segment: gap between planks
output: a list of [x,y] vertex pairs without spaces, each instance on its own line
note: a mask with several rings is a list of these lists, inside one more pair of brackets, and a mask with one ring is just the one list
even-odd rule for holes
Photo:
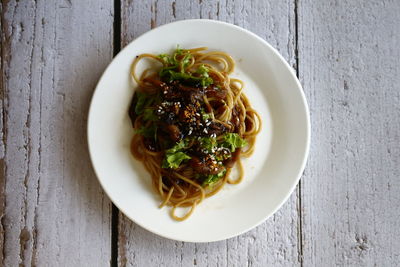
[[[297,191],[298,195],[297,200],[298,198],[298,208],[297,206],[298,214],[298,260],[300,264],[301,267],[303,267],[303,227],[302,200],[302,183],[301,178],[298,183]],[[294,42],[294,54],[295,62],[296,66],[295,67],[296,75],[300,80],[299,63],[299,55],[298,51],[299,47],[298,42],[299,30],[298,7],[299,9],[299,0],[294,0],[294,25],[295,31]]]
[[[118,267],[118,256],[119,252],[118,247],[118,242],[119,230],[118,232],[119,224],[119,211],[117,207],[112,203],[112,209],[111,232],[111,260],[110,265],[113,267]],[[121,49],[121,0],[114,0],[114,11],[113,34],[113,55],[114,57],[118,54]]]

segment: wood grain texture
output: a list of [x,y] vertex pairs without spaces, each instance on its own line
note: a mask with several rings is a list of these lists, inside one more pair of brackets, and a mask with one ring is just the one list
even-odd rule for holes
[[1,131],[0,132],[1,136],[0,141],[0,263],[4,263],[4,221],[3,221],[5,209],[5,166],[4,162],[5,150],[5,136],[4,117],[5,113],[4,104],[4,74],[3,67],[6,56],[4,52],[6,44],[3,33],[3,28],[4,24],[3,21],[3,1],[0,4],[0,27],[1,31],[0,36],[0,111],[0,127]]
[[[391,0],[375,1],[347,1],[274,0],[269,1],[143,0],[118,1],[106,0],[24,1],[1,1],[0,120],[0,266],[106,266],[112,264],[111,225],[111,204],[98,184],[89,162],[86,140],[86,119],[90,98],[96,83],[113,54],[113,43],[121,41],[121,47],[150,29],[175,20],[198,18],[209,18],[230,22],[248,29],[270,42],[298,72],[310,106],[312,125],[311,152],[305,173],[298,188],[285,205],[270,219],[250,232],[229,240],[206,244],[177,242],[158,237],[136,225],[120,213],[118,228],[118,266],[397,266],[400,261],[400,242],[398,236],[400,225],[400,62],[400,2]],[[114,18],[114,4],[121,3],[121,21]],[[113,39],[114,29],[122,36]]]
[[2,178],[0,184],[2,192],[0,202],[2,239],[2,258],[1,266],[29,265],[34,266],[108,266],[110,261],[110,203],[99,186],[90,165],[86,141],[86,118],[90,99],[95,85],[104,68],[112,58],[113,6],[111,1],[2,1],[1,11],[2,69],[1,119],[2,135],[0,150]]
[[312,123],[312,146],[306,174],[301,181],[302,194],[303,240],[304,266],[398,266],[400,261],[400,243],[399,239],[400,219],[400,85],[399,48],[400,38],[400,1],[312,1],[300,0],[298,9],[299,25],[299,73],[309,101]]
[[[295,192],[283,208],[265,223],[253,230],[243,235],[226,241],[204,244],[197,244],[171,241],[157,236],[136,225],[120,213],[119,222],[119,257],[118,261],[120,266],[268,266],[293,266],[300,265],[299,227],[298,197]],[[121,41],[123,47],[138,36],[154,27],[176,20],[196,18],[207,18],[216,19],[236,24],[252,31],[268,41],[281,52],[291,65],[295,66],[296,61],[295,56],[295,7],[293,1],[182,1],[123,1],[121,12],[122,25],[121,32]]]

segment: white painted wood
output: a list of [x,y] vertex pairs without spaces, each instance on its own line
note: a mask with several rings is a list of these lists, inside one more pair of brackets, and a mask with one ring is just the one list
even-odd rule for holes
[[112,1],[39,1],[2,1],[2,95],[1,99],[2,113],[2,143],[0,147],[0,154],[2,163],[1,200],[6,209],[2,210],[1,225],[4,235],[1,245],[3,249],[2,266],[30,265],[35,266],[109,266],[111,256],[110,223],[111,210],[109,201],[101,189],[94,175],[89,160],[86,141],[86,119],[90,98],[96,83],[105,67],[112,58],[113,6]]
[[[279,212],[265,223],[253,230],[239,237],[224,241],[214,243],[200,244],[177,242],[165,239],[148,232],[130,221],[120,213],[119,220],[119,266],[274,266],[294,266],[299,265],[299,220],[297,195],[295,192],[290,199]],[[268,41],[281,52],[290,63],[295,66],[295,9],[293,1],[274,1],[270,3],[263,1],[181,1],[123,1],[121,12],[122,27],[121,32],[121,41],[123,46],[138,36],[154,27],[176,20],[195,18],[206,18],[217,19],[237,24],[254,32]]]
[[4,263],[4,228],[3,221],[5,209],[5,165],[4,161],[5,151],[5,137],[4,116],[4,84],[4,80],[3,63],[6,59],[6,53],[4,53],[4,48],[7,44],[4,39],[3,32],[4,23],[3,22],[3,3],[0,3],[0,15],[1,13],[0,22],[0,27],[1,31],[0,36],[1,36],[0,45],[0,111],[1,109],[0,116],[0,136],[1,134],[0,143],[0,263]]
[[400,260],[400,118],[400,16],[400,1],[312,1],[300,0],[298,9],[299,25],[299,73],[310,104],[312,124],[312,146],[306,174],[301,181],[302,223],[304,266],[399,266]]
[[[121,43],[123,47],[136,37],[152,28],[178,19],[209,18],[231,22],[253,31],[276,47],[292,66],[297,67],[309,102],[312,122],[312,141],[310,158],[301,185],[279,212],[265,223],[244,235],[225,241],[207,244],[184,243],[163,239],[142,229],[120,214],[118,229],[118,261],[121,266],[397,266],[400,261],[400,242],[398,236],[400,225],[400,59],[400,1],[311,1],[307,0],[265,1],[146,0],[142,1],[121,1]],[[0,150],[0,266],[30,265],[35,266],[110,266],[111,254],[111,205],[99,186],[90,165],[85,138],[86,116],[91,95],[101,73],[112,57],[114,11],[113,0],[38,1],[1,1],[1,30],[0,125],[1,131]]]

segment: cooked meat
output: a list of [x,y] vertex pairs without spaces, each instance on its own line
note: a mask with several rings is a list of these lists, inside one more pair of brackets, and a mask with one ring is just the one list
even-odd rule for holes
[[237,160],[238,160],[239,156],[240,156],[241,150],[239,147],[238,149],[234,150],[236,151],[232,153],[232,156],[224,161],[224,166],[226,166],[228,168],[232,168]]
[[222,124],[218,122],[212,122],[208,127],[208,135],[214,134],[217,135],[217,136],[222,134],[227,131],[226,127]]
[[211,86],[207,88],[205,92],[207,97],[212,97],[218,99],[225,99],[226,97],[227,91],[219,88],[215,86]]
[[167,126],[166,129],[172,141],[176,142],[180,141],[181,137],[181,132],[178,126],[172,124]]
[[214,160],[209,156],[204,157],[206,158],[201,159],[197,157],[193,157],[190,161],[190,163],[193,169],[197,172],[201,174],[207,174],[205,175],[213,174],[217,174],[223,170],[225,168],[221,165],[220,165]]
[[159,144],[155,142],[153,138],[144,138],[144,144],[147,149],[154,152],[159,151],[160,149],[158,145]]
[[237,107],[233,108],[231,121],[230,122],[234,127],[233,131],[238,131],[240,126],[240,124],[239,115],[240,115],[236,108]]

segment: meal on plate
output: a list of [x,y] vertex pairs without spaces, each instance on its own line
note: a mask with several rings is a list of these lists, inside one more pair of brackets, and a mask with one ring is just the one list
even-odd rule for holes
[[[236,184],[243,180],[244,172],[240,157],[249,157],[254,149],[255,139],[261,128],[261,118],[251,106],[250,102],[243,92],[244,85],[241,80],[230,77],[236,63],[229,54],[218,51],[211,51],[205,47],[189,49],[177,49],[171,54],[142,54],[136,57],[132,65],[131,73],[138,86],[134,93],[129,112],[134,131],[131,147],[132,155],[142,162],[151,175],[154,186],[162,200],[160,207],[171,206],[171,217],[179,221],[187,219],[202,200],[215,194],[227,183]],[[155,61],[154,67],[150,67],[139,74],[136,71],[137,63],[144,59]],[[180,217],[176,214],[176,207],[189,207],[188,213]],[[238,177],[231,177],[232,168],[238,168]]]

